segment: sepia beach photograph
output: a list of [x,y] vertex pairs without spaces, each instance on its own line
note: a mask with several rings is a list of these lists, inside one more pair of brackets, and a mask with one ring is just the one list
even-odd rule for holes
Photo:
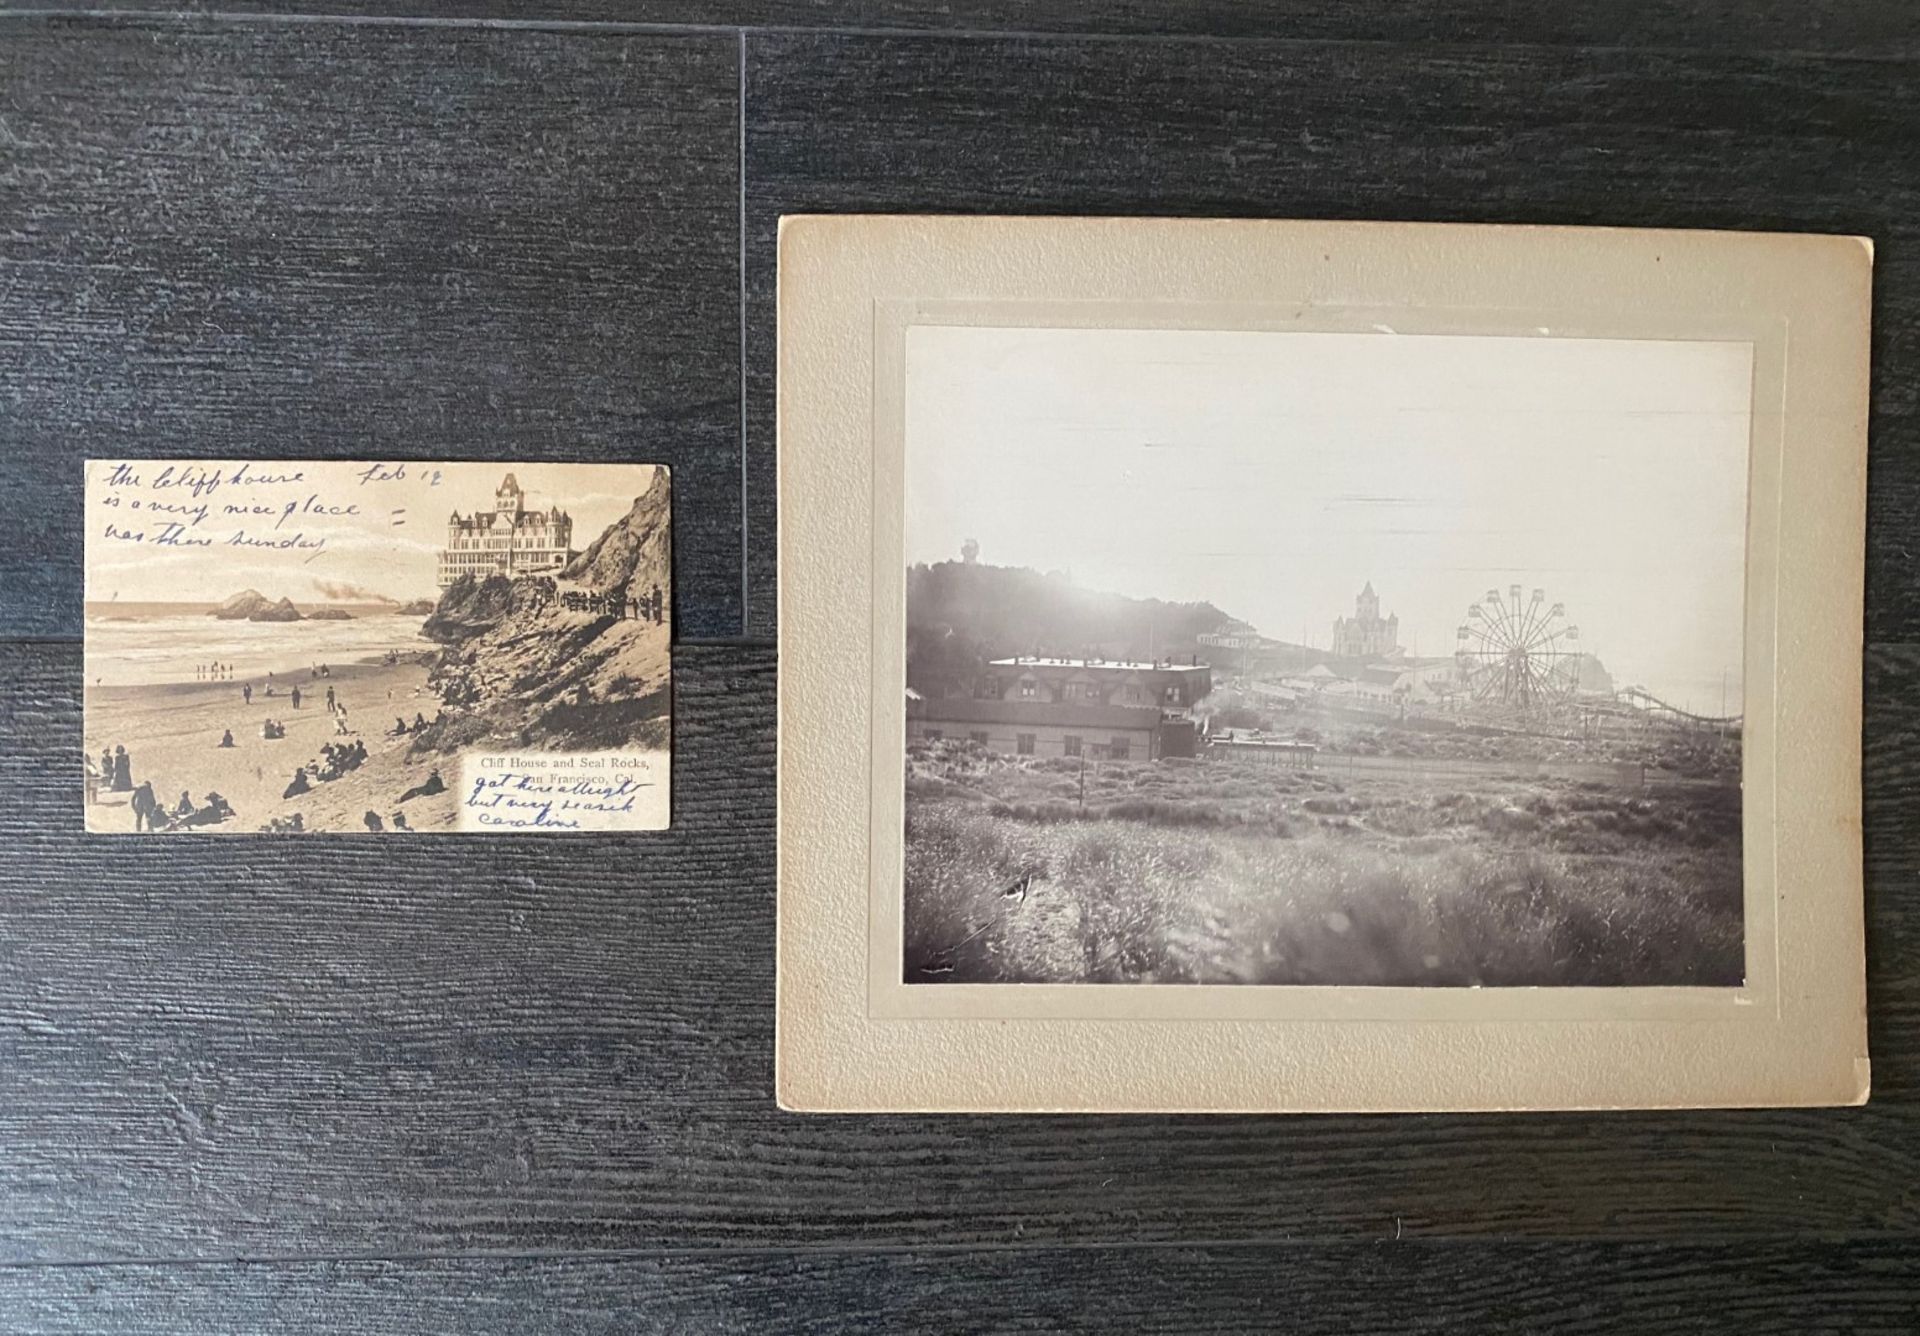
[[1745,976],[1741,810],[1744,603],[1752,350],[1748,343],[1565,337],[913,325],[906,344],[904,545],[906,557],[905,836],[901,978],[908,984],[1120,984],[1495,987],[1740,986]]
[[84,769],[86,829],[107,834],[652,830],[667,825],[670,801],[671,506],[668,470],[651,465],[295,461],[98,460],[87,463]]

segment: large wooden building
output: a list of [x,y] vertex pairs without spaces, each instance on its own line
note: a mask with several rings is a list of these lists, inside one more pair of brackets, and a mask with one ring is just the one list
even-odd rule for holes
[[993,661],[973,686],[973,694],[926,698],[910,692],[906,705],[908,741],[967,740],[995,751],[1021,755],[1083,757],[1091,759],[1144,760],[1196,755],[1197,735],[1191,708],[1211,691],[1211,668],[1205,664],[1148,663],[1026,657]]
[[482,579],[494,574],[510,577],[557,574],[578,553],[571,548],[572,518],[556,505],[549,510],[527,508],[525,494],[510,471],[496,492],[494,509],[463,516],[456,510],[449,517],[446,543],[438,562],[438,585],[445,589],[466,574]]

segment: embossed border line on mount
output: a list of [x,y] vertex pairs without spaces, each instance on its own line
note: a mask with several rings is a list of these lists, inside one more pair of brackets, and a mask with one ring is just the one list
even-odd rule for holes
[[[905,300],[875,302],[872,526],[872,770],[869,868],[869,1014],[876,1018],[941,1017],[969,1018],[1202,1019],[1556,1020],[1607,1017],[1764,1019],[1779,1012],[1773,793],[1751,755],[1771,738],[1775,633],[1771,565],[1755,558],[1754,529],[1777,530],[1780,504],[1781,418],[1749,409],[1747,519],[1749,530],[1743,680],[1747,685],[1749,729],[1743,740],[1743,840],[1745,983],[1738,987],[1417,987],[1209,984],[907,984],[902,981],[904,783],[896,781],[905,752],[904,713],[879,704],[905,699],[904,487],[906,450],[906,342],[912,327],[946,326],[1345,333],[1360,337],[1427,335],[1707,341],[1740,344],[1751,352],[1754,386],[1779,386],[1786,356],[1786,322],[1778,315],[1692,317],[1684,336],[1674,333],[1679,317],[1608,309],[1378,306],[1199,302],[1141,303]],[[1648,336],[1649,319],[1666,332]]]

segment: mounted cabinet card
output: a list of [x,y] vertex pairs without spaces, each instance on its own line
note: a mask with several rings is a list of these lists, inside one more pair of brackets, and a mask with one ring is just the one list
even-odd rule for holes
[[1578,229],[1265,222],[807,217],[784,221],[780,255],[781,660],[779,1096],[810,1110],[1392,1110],[1848,1103],[1867,1097],[1858,780],[1870,246],[1861,238]]
[[86,829],[97,832],[547,832],[652,830],[668,825],[670,797],[671,516],[668,470],[651,465],[142,460],[88,461],[86,494],[85,721]]

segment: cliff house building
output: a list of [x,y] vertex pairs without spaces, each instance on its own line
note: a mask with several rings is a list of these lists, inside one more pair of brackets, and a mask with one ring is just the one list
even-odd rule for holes
[[1381,618],[1379,614],[1379,600],[1369,580],[1356,600],[1356,614],[1352,618],[1337,618],[1333,625],[1332,654],[1343,657],[1374,659],[1389,657],[1399,652],[1397,615]]
[[555,574],[579,554],[571,548],[572,519],[557,506],[547,510],[527,510],[525,494],[509,472],[495,495],[494,509],[465,516],[454,510],[448,522],[447,541],[438,561],[438,585],[444,589],[468,573],[481,580],[494,573],[512,578],[526,575]]

